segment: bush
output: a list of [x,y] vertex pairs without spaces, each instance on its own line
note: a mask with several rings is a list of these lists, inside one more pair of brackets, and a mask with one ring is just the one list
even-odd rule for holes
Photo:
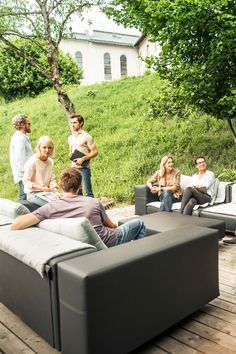
[[[21,98],[25,96],[29,96],[33,97],[44,91],[46,89],[52,87],[52,83],[48,78],[13,51],[6,47],[2,47],[0,50],[0,94],[7,102],[17,98]],[[59,68],[63,84],[79,84],[82,77],[82,72],[78,67],[75,61],[68,55],[64,55],[61,51],[59,54]],[[43,66],[48,67],[45,55],[39,52],[38,48],[34,43],[23,40],[16,40],[14,43],[17,47],[24,51],[27,55],[39,61]]]

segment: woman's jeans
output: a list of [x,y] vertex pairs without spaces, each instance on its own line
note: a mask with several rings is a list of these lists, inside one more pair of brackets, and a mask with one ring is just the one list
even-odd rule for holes
[[161,211],[165,211],[170,212],[172,209],[172,204],[175,202],[180,202],[181,200],[181,198],[177,198],[174,196],[170,190],[164,190],[159,197],[160,201],[161,201],[160,210]]
[[81,169],[80,167],[80,171],[82,175],[82,189],[84,189],[85,194],[90,197],[94,197],[93,191],[92,190],[91,177],[91,173],[90,168],[86,167],[82,167]]
[[187,187],[184,191],[181,204],[180,212],[186,215],[191,215],[193,210],[194,206],[198,204],[210,203],[211,201],[211,196],[206,193],[201,192],[192,187]]
[[142,238],[146,236],[146,228],[143,221],[138,219],[134,219],[127,222],[123,224],[117,228],[117,238],[116,245],[129,242],[129,241]]
[[[51,200],[46,200],[42,199],[41,194],[43,192],[32,192],[28,194],[27,199],[29,201],[41,207],[42,206],[48,203]],[[52,198],[49,199],[53,200],[57,199],[55,193],[51,192],[47,192],[47,195]]]

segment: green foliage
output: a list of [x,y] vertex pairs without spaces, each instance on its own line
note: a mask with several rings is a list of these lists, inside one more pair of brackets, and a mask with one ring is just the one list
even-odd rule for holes
[[[15,52],[5,46],[0,49],[0,95],[6,99],[4,100],[10,100],[26,96],[36,96],[47,88],[52,87],[52,81],[50,80],[33,66],[28,63]],[[82,72],[78,67],[75,61],[71,57],[60,52],[59,55],[59,69],[63,84],[79,84],[82,77]],[[39,52],[37,47],[34,43],[20,39],[21,40],[16,40],[12,43],[29,55],[36,61],[40,62],[48,71],[49,67],[45,54],[43,52]],[[43,46],[42,41],[40,41]]]
[[236,182],[236,170],[234,169],[223,169],[223,170],[218,176],[221,180],[228,181]]
[[[164,92],[172,93],[168,82],[160,80],[156,75],[151,74],[146,76],[133,78],[85,87],[68,87],[68,92],[76,105],[76,110],[85,117],[85,129],[93,136],[98,147],[99,155],[91,161],[93,187],[96,197],[102,197],[115,198],[117,202],[130,203],[134,202],[134,185],[145,183],[158,167],[162,156],[168,153],[172,154],[176,164],[184,174],[192,174],[195,170],[193,163],[193,158],[200,153],[206,154],[209,168],[219,176],[225,169],[235,171],[235,145],[230,138],[225,121],[215,119],[201,111],[191,108],[188,115],[181,116],[179,107],[176,114],[170,116],[165,113],[165,104],[162,111],[159,107],[158,119],[149,120],[148,115],[150,108],[149,100],[153,100]],[[58,177],[61,170],[69,166],[67,139],[71,132],[63,111],[51,89],[35,98],[27,98],[0,105],[0,133],[1,137],[0,148],[1,152],[0,159],[1,186],[0,197],[17,199],[17,189],[14,184],[9,162],[9,149],[10,137],[14,131],[11,125],[11,118],[18,113],[25,113],[29,115],[32,126],[31,140],[34,148],[39,137],[46,134],[52,137],[55,143],[55,160],[56,176]],[[221,180],[230,179],[235,176],[221,176]],[[95,97],[88,95],[91,90],[96,92]]]
[[95,98],[97,94],[97,91],[95,90],[90,90],[87,92],[87,96],[93,98]]
[[161,76],[170,80],[181,92],[189,102],[197,105],[206,112],[210,113],[219,118],[234,118],[236,114],[236,47],[235,34],[236,12],[235,0],[165,0],[161,1],[145,0],[113,0],[110,6],[106,8],[106,13],[118,22],[127,26],[132,25],[138,28],[144,33],[150,34],[152,40],[160,42],[162,49],[161,55],[157,59],[152,58],[151,63]]

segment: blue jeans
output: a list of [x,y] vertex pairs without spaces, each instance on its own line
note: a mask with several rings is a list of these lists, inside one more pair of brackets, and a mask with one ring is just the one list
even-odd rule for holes
[[142,238],[146,236],[146,228],[143,221],[142,221],[138,219],[134,219],[127,222],[117,228],[117,238],[116,245],[129,242],[129,241]]
[[24,186],[22,180],[18,182],[19,188],[19,200],[26,200],[27,198],[27,197],[24,191]]
[[32,203],[33,203],[41,207],[42,206],[48,203],[49,202],[45,200],[40,197],[40,192],[32,192],[28,194],[27,199],[29,201]]
[[177,198],[172,194],[170,190],[164,190],[159,197],[159,198],[161,202],[160,209],[160,211],[165,211],[170,212],[172,210],[172,206],[173,202],[180,202],[181,200],[181,198]]
[[84,189],[86,196],[92,197],[93,199],[94,195],[92,189],[91,179],[91,175],[90,168],[85,167],[79,168],[82,175],[82,180],[83,186],[82,184],[82,189]]

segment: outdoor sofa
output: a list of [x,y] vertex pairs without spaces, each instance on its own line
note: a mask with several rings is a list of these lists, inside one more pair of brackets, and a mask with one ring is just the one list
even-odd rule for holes
[[195,226],[184,226],[167,231],[157,233],[153,230],[148,230],[149,237],[107,249],[86,219],[67,219],[45,220],[36,226],[24,230],[14,231],[10,230],[10,224],[16,215],[28,212],[25,206],[0,198],[0,301],[17,315],[51,345],[65,354],[123,354],[128,353],[200,308],[219,295],[218,282],[218,229]]
[[[193,215],[196,216],[211,218],[221,220],[225,222],[226,226],[226,231],[236,234],[236,183],[220,181],[216,178],[214,188],[214,192],[211,204],[208,203],[201,205],[194,206]],[[151,193],[149,187],[146,185],[136,185],[134,189],[135,189],[135,215],[144,215],[159,212],[160,204],[156,195]],[[191,176],[181,175],[181,186],[183,190],[190,185],[191,181]],[[181,203],[173,203],[172,208],[172,212],[179,212],[180,206]]]

